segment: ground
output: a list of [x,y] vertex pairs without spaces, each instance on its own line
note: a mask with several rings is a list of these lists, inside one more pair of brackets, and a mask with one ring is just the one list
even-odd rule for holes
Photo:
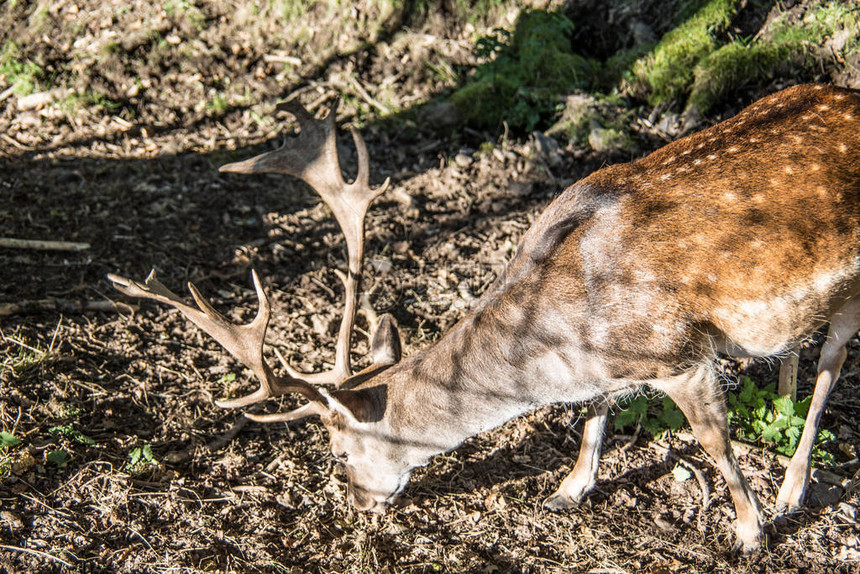
[[[732,554],[734,512],[723,481],[688,433],[608,435],[596,490],[577,510],[547,514],[540,506],[568,472],[578,448],[582,417],[575,404],[544,408],[470,440],[416,473],[401,505],[382,516],[357,513],[345,502],[345,479],[328,453],[325,429],[315,421],[268,425],[246,423],[240,412],[217,409],[211,400],[253,389],[252,377],[174,311],[124,298],[104,279],[108,272],[142,279],[153,266],[164,283],[179,293],[190,280],[228,316],[247,321],[257,308],[249,272],[256,268],[272,300],[274,320],[267,341],[307,371],[318,370],[331,362],[342,289],[333,269],[345,267],[338,227],[310,190],[288,177],[219,175],[218,165],[272,148],[290,125],[273,105],[291,94],[316,110],[342,96],[337,120],[362,127],[370,150],[373,184],[392,178],[392,188],[374,204],[368,223],[367,291],[376,310],[394,313],[401,327],[407,355],[427,346],[464,315],[503,267],[533,219],[561,189],[604,164],[634,159],[676,135],[677,110],[636,104],[637,145],[611,148],[563,142],[556,146],[540,133],[449,128],[454,112],[437,98],[457,80],[445,67],[475,65],[474,36],[484,21],[450,24],[443,16],[387,12],[386,3],[359,3],[345,21],[320,8],[305,15],[311,34],[297,47],[275,33],[289,15],[269,13],[266,26],[242,3],[109,4],[83,0],[74,5],[9,3],[0,24],[17,46],[40,69],[30,94],[20,89],[28,70],[8,66],[0,76],[0,237],[87,243],[77,251],[0,249],[0,438],[0,569],[8,571],[465,572],[857,572],[860,566],[856,448],[860,434],[860,343],[855,339],[822,425],[834,433],[832,465],[816,474],[808,508],[778,517],[773,505],[785,462],[762,445],[737,445],[741,465],[770,519],[768,549],[749,557]],[[740,89],[702,122],[712,122],[793,81],[776,78]],[[776,379],[775,366],[724,362],[727,386],[748,375],[763,385]],[[801,356],[800,396],[809,393],[819,337],[808,342]],[[355,154],[345,131],[339,141],[346,172],[354,171]],[[485,19],[510,26],[517,15],[498,8]],[[676,478],[679,458],[704,480]],[[367,337],[358,335],[354,357],[366,363]],[[383,112],[431,102],[412,116]],[[299,404],[289,397],[265,411]]]

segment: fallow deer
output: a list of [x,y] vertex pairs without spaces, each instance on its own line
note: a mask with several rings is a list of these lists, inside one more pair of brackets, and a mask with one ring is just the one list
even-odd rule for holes
[[121,292],[173,305],[259,377],[261,388],[247,397],[215,403],[224,408],[243,407],[287,392],[301,395],[310,401],[292,412],[245,416],[258,421],[289,421],[318,414],[329,431],[331,452],[347,468],[349,499],[357,509],[383,511],[405,487],[412,471],[439,453],[457,448],[465,439],[542,405],[561,402],[588,404],[581,451],[572,471],[545,503],[550,510],[575,506],[594,485],[608,407],[614,399],[649,386],[670,396],[685,414],[696,437],[724,477],[736,508],[738,545],[746,552],[758,548],[763,538],[763,513],[733,454],[715,358],[721,353],[736,357],[784,357],[806,336],[829,321],[829,332],[821,350],[814,396],[800,442],[777,498],[789,506],[800,506],[809,481],[810,455],[823,409],[846,356],[845,343],[860,327],[860,94],[824,85],[800,85],[766,97],[726,121],[672,143],[635,162],[603,168],[561,192],[523,237],[515,257],[467,315],[435,344],[399,362],[399,336],[392,320],[384,316],[373,339],[374,364],[353,375],[349,351],[362,266],[364,216],[371,201],[385,190],[368,186],[368,155],[361,137],[354,131],[359,168],[355,182],[344,184],[337,157],[333,110],[325,120],[316,120],[294,102],[279,105],[297,118],[302,131],[277,150],[221,167],[223,173],[284,173],[302,178],[324,198],[345,233],[349,268],[345,277],[346,305],[337,342],[335,368],[326,374],[304,375],[283,362],[283,375],[276,375],[262,354],[270,307],[256,272],[252,274],[260,305],[256,318],[248,325],[233,325],[189,286],[198,308],[185,304],[151,274],[144,284],[110,274],[109,278]]

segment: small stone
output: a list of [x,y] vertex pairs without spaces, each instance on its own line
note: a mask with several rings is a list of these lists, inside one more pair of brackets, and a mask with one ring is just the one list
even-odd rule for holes
[[471,157],[461,152],[456,155],[454,159],[454,163],[459,167],[464,168],[469,167],[473,161]]
[[680,465],[676,465],[672,472],[674,477],[677,482],[682,483],[690,479],[693,475],[691,471],[684,467]]
[[17,106],[18,110],[29,110],[40,109],[45,106],[54,101],[55,95],[52,91],[47,91],[22,96],[17,98]]

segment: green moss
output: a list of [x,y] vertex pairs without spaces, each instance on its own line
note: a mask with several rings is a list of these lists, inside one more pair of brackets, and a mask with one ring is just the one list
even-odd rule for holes
[[37,92],[40,88],[39,80],[43,77],[43,72],[40,66],[22,59],[18,46],[12,41],[7,41],[0,50],[0,76],[4,77],[6,83],[14,86],[15,93],[22,96]]
[[540,11],[524,11],[519,17],[509,44],[505,44],[506,37],[502,34],[483,40],[484,49],[498,53],[496,59],[478,69],[473,79],[450,97],[451,102],[456,106],[465,122],[473,126],[494,128],[504,121],[514,128],[532,129],[542,118],[555,114],[564,94],[574,89],[590,87],[594,76],[593,65],[586,59],[572,52],[570,41],[573,24],[562,14]]
[[693,82],[694,69],[697,63],[719,47],[717,36],[726,30],[737,12],[740,0],[709,0],[701,5],[690,18],[664,35],[655,48],[646,56],[638,60],[632,70],[636,81],[647,94],[648,101],[653,105],[685,95],[689,90]]
[[842,30],[847,33],[843,51],[847,53],[857,50],[860,45],[860,8],[850,6],[842,2],[829,2],[810,12],[799,22],[788,22],[784,15],[773,22],[762,39],[753,42],[733,41],[721,47],[701,60],[694,69],[694,80],[688,105],[702,112],[706,111],[730,91],[746,83],[766,80],[778,75],[793,74],[814,69],[819,65],[820,56],[817,49],[827,38]]

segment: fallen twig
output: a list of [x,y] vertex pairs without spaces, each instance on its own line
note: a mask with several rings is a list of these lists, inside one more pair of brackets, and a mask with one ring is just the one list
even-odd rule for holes
[[17,82],[5,90],[0,94],[0,102],[1,102],[9,98],[13,94],[20,84],[20,82]]
[[703,515],[709,506],[710,502],[710,488],[704,475],[698,467],[688,460],[675,453],[671,448],[655,443],[650,443],[649,446],[685,467],[694,475],[698,483],[701,494],[701,507],[698,513],[698,530],[704,531],[702,524]]
[[246,426],[250,419],[244,416],[239,417],[227,431],[217,438],[208,443],[205,448],[210,452],[214,452],[219,450],[225,446],[234,439],[237,434]]
[[302,60],[296,57],[285,55],[272,55],[266,54],[262,56],[264,61],[270,63],[279,63],[288,64],[292,66],[302,66]]
[[138,307],[119,302],[105,301],[82,301],[58,299],[44,299],[40,300],[30,300],[13,303],[0,303],[0,316],[7,316],[17,314],[24,314],[48,311],[56,311],[68,313],[79,313],[89,311],[128,312],[136,311]]
[[47,251],[69,251],[78,252],[90,249],[90,244],[84,243],[60,241],[40,240],[34,240],[11,238],[0,238],[0,248],[17,249],[29,249]]

